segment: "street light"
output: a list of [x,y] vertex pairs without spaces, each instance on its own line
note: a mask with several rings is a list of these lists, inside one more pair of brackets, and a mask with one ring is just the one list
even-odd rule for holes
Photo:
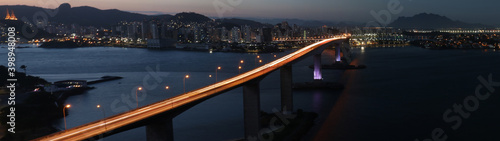
[[69,105],[68,103],[67,105],[63,107],[63,116],[64,120],[65,130],[67,129],[66,123],[65,112],[66,109],[71,107],[70,103]]
[[215,80],[216,80],[215,82],[217,82],[217,78],[218,77],[217,74],[218,70],[222,70],[221,69],[220,65],[218,68],[217,66],[216,72],[216,76]]
[[166,94],[168,92],[169,88],[169,86],[165,86]]
[[242,67],[243,62],[244,64],[244,60],[240,60],[240,62],[238,68],[239,74],[240,74]]
[[[168,93],[169,87],[170,86],[165,86],[165,90],[168,91],[165,93]],[[173,107],[173,102],[172,104],[172,109]]]
[[257,67],[257,60],[261,58],[260,57],[259,54],[255,59],[255,67]]
[[184,94],[186,92],[186,88],[185,83],[186,79],[190,78],[189,77],[189,75],[187,75],[183,78],[183,82]]
[[100,109],[101,109],[102,113],[103,111],[103,116],[104,116],[103,120],[105,127],[105,132],[107,130],[105,118],[106,118],[105,114],[104,109],[103,109],[99,108],[102,106],[98,105],[97,104],[97,108]]
[[142,89],[142,87],[138,87],[138,89],[136,89],[136,101],[137,107],[135,108],[138,108],[138,95],[137,97],[138,93],[137,95],[138,91],[141,91]]

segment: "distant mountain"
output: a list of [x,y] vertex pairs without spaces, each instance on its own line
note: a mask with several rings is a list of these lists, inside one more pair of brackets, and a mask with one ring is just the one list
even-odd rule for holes
[[215,21],[222,23],[218,26],[221,27],[225,27],[230,29],[235,26],[240,27],[240,26],[244,26],[246,25],[254,28],[271,27],[273,26],[269,24],[265,24],[258,22],[250,20],[234,18],[229,18],[231,19],[218,19]]
[[365,23],[355,22],[340,22],[334,26],[341,27],[362,27],[366,25]]
[[229,30],[235,27],[241,27],[241,25],[227,22],[224,22],[220,23],[220,24],[216,26],[216,28],[220,28],[224,27]]
[[306,21],[301,25],[298,26],[311,27],[317,27],[326,26],[324,25],[329,26],[336,26],[336,24],[334,22],[326,21],[310,20],[308,21]]
[[127,12],[136,13],[146,15],[164,15],[165,13],[164,12],[156,11],[125,11]]
[[161,15],[151,15],[149,19],[152,19],[161,21],[166,22],[170,20],[173,16],[168,14],[163,14]]
[[212,21],[212,19],[200,14],[191,12],[182,12],[184,13],[179,13],[170,18],[171,21],[185,23],[204,23]]
[[[0,18],[3,18],[6,13],[6,9],[13,10],[18,19],[27,19],[29,22],[34,23],[33,18],[34,15],[39,15],[39,18],[46,16],[49,22],[53,22],[67,24],[74,24],[82,26],[108,27],[116,24],[122,21],[145,21],[155,19],[155,20],[179,22],[187,24],[192,23],[204,23],[213,21],[213,19],[197,13],[187,12],[180,13],[173,15],[166,14],[162,15],[148,15],[137,13],[138,12],[155,13],[155,11],[138,11],[134,12],[122,11],[115,9],[103,10],[88,6],[74,7],[66,3],[61,5],[55,9],[48,9],[37,7],[22,5],[6,5],[0,6]],[[230,18],[228,19],[217,19],[222,24],[218,26],[230,27],[246,25],[253,27],[268,27],[286,21],[288,22],[290,26],[296,25],[305,27],[336,26],[351,26],[355,24],[343,22],[338,24],[330,21],[307,20],[293,19],[268,19],[246,18]]]
[[326,25],[329,26],[336,26],[336,23],[334,22],[328,21],[310,20],[292,19],[268,19],[250,18],[245,18],[251,20],[263,23],[275,25],[284,21],[286,21],[291,25],[293,26],[294,24],[299,26],[308,27],[317,27]]
[[413,28],[420,29],[433,29],[452,28],[490,28],[490,26],[479,24],[472,24],[466,23],[459,21],[454,21],[444,16],[437,15],[435,14],[422,13],[416,15],[412,17],[401,17],[396,20],[387,26],[391,27],[407,29]]
[[[33,22],[32,20],[34,14],[41,12],[46,14],[49,21],[67,24],[75,24],[83,26],[89,26],[104,27],[119,23],[121,21],[140,21],[156,17],[164,18],[168,18],[172,17],[171,15],[151,16],[141,14],[133,13],[122,11],[116,9],[106,10],[102,10],[95,8],[86,6],[78,7],[73,7],[66,3],[61,5],[55,9],[46,9],[38,7],[27,6],[23,5],[9,6],[0,6],[0,11],[1,17],[6,14],[5,12],[7,8],[14,11],[16,16],[20,19],[24,17]],[[55,13],[55,15],[51,16],[52,13]],[[49,13],[45,12],[49,10]]]

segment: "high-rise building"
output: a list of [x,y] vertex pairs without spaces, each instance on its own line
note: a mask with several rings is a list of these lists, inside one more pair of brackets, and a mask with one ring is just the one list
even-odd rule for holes
[[229,40],[229,34],[228,36],[229,32],[225,27],[222,27],[221,32],[221,41],[226,42],[230,41]]
[[243,42],[247,43],[251,43],[252,39],[251,41],[251,27],[247,25],[243,26],[242,27],[242,33],[241,31]]
[[236,43],[242,42],[241,41],[241,32],[240,28],[236,27],[233,27],[232,31],[231,32],[231,42]]
[[153,23],[152,23],[150,27],[151,36],[150,39],[159,39],[159,35],[158,35],[159,33],[157,24]]
[[266,43],[272,42],[273,38],[272,33],[272,29],[270,28],[263,28],[262,31],[262,39],[263,39],[262,41]]

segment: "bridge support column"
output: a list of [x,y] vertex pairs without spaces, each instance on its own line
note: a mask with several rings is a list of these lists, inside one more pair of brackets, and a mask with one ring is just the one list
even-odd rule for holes
[[258,137],[258,135],[260,128],[260,81],[258,80],[253,80],[253,81],[246,83],[243,87],[243,92],[244,120],[244,126],[245,138],[248,139]]
[[340,45],[336,44],[335,47],[335,63],[337,63],[341,62],[341,54],[340,56],[341,49]]
[[285,114],[291,114],[293,110],[293,95],[292,88],[293,84],[292,73],[292,65],[286,65],[280,68],[281,96],[281,104],[282,112]]
[[322,63],[321,65],[321,53],[319,54],[314,55],[314,80],[322,80],[323,78],[322,79],[321,67]]
[[174,140],[173,133],[173,123],[172,121],[173,117],[162,117],[150,124],[146,125],[146,129],[147,141],[172,141]]

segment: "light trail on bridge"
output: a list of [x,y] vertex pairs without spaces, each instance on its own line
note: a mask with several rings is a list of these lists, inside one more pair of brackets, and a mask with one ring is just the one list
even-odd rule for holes
[[119,128],[154,116],[199,100],[203,100],[205,98],[219,94],[224,91],[237,87],[255,79],[270,73],[312,52],[326,44],[339,40],[346,39],[349,37],[345,36],[338,36],[333,38],[328,39],[312,44],[280,58],[254,69],[244,73],[222,81],[170,98],[151,104],[126,112],[110,117],[66,130],[35,139],[38,141],[52,141],[83,140],[94,137]]

